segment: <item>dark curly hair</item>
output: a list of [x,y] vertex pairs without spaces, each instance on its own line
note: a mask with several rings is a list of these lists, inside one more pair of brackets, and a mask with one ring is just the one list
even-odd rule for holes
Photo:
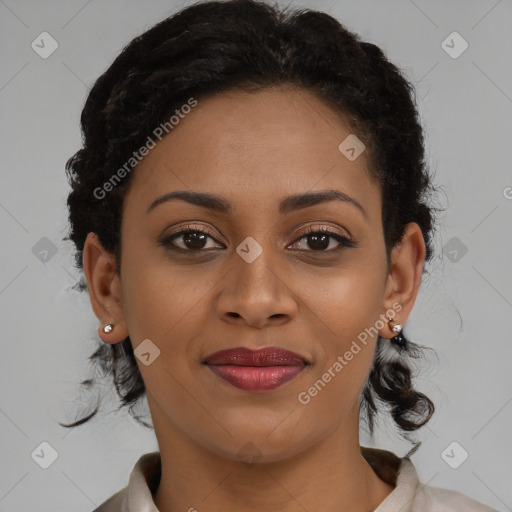
[[[103,186],[154,130],[191,97],[200,99],[229,90],[256,91],[275,86],[294,86],[311,91],[347,120],[353,131],[369,150],[369,174],[379,184],[382,196],[382,219],[388,264],[392,248],[401,241],[406,223],[415,222],[421,227],[426,246],[426,261],[431,260],[435,209],[427,201],[435,189],[426,168],[423,136],[412,85],[376,45],[365,42],[329,15],[309,9],[289,9],[254,0],[231,0],[198,2],[165,19],[131,41],[95,83],[90,91],[81,115],[83,147],[66,162],[66,171],[72,190],[68,197],[70,229],[69,236],[76,248],[76,267],[83,270],[82,253],[87,233],[95,232],[103,246],[117,258],[117,273],[120,267],[120,234],[122,203],[131,181],[129,175],[104,198],[97,198],[94,191]],[[413,373],[406,360],[407,356],[417,357],[423,347],[406,339],[406,346],[394,361],[379,356],[383,340],[379,337],[374,362],[361,396],[361,410],[365,412],[371,435],[374,430],[374,417],[380,405],[387,406],[402,436],[423,426],[434,413],[434,405],[427,396],[414,390],[412,383]],[[98,365],[103,375],[112,377],[123,408],[127,405],[134,419],[133,406],[145,393],[145,386],[137,366],[129,337],[119,344],[102,344],[88,359]],[[92,413],[73,423],[60,425],[70,427],[84,423],[98,412],[98,406]],[[78,288],[82,291],[87,288],[82,276]],[[81,383],[90,387],[95,383],[90,379]]]

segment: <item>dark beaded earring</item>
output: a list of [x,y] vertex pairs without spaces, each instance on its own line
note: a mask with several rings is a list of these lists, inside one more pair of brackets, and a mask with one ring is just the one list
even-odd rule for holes
[[391,338],[391,342],[401,349],[405,348],[406,344],[406,341],[402,333],[403,329],[402,325],[399,324],[390,319],[389,320],[389,324],[393,324],[395,325],[391,326],[392,331],[397,334],[395,336]]

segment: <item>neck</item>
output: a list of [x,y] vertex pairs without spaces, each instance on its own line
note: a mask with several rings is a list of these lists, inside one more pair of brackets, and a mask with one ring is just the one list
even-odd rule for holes
[[358,417],[344,423],[341,427],[312,447],[293,456],[272,462],[261,462],[249,463],[220,456],[200,445],[168,423],[160,426],[158,421],[153,420],[160,448],[162,473],[159,486],[153,498],[159,512],[195,511],[221,512],[238,509],[250,512],[276,508],[283,512],[302,512],[306,510],[365,512],[373,512],[392,490],[393,486],[386,483],[379,478],[362,455],[359,443]]

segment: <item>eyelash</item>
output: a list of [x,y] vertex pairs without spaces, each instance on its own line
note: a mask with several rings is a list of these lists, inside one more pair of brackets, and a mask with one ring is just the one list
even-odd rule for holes
[[[337,248],[329,250],[306,250],[303,252],[334,254],[346,248],[352,248],[358,246],[355,242],[349,238],[338,233],[330,230],[324,227],[309,227],[306,232],[296,239],[293,243],[294,244],[311,234],[326,234],[335,239],[340,244]],[[213,249],[206,249],[192,250],[174,246],[171,242],[175,239],[186,234],[194,233],[198,233],[206,235],[217,243],[219,243],[209,232],[195,227],[191,225],[187,225],[184,229],[169,235],[160,240],[159,244],[172,251],[194,253],[198,254],[204,252],[211,252]]]

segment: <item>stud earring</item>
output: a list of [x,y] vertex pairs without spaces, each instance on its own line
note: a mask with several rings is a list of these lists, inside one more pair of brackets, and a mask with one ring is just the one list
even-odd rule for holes
[[108,324],[104,327],[103,328],[103,332],[105,333],[109,333],[113,330],[114,326],[114,324]]
[[[397,334],[395,336],[391,338],[391,342],[401,349],[405,348],[406,344],[406,341],[402,334],[403,328],[403,326],[395,322],[391,319],[388,318],[388,322],[392,331]],[[393,325],[390,324],[395,324]]]

